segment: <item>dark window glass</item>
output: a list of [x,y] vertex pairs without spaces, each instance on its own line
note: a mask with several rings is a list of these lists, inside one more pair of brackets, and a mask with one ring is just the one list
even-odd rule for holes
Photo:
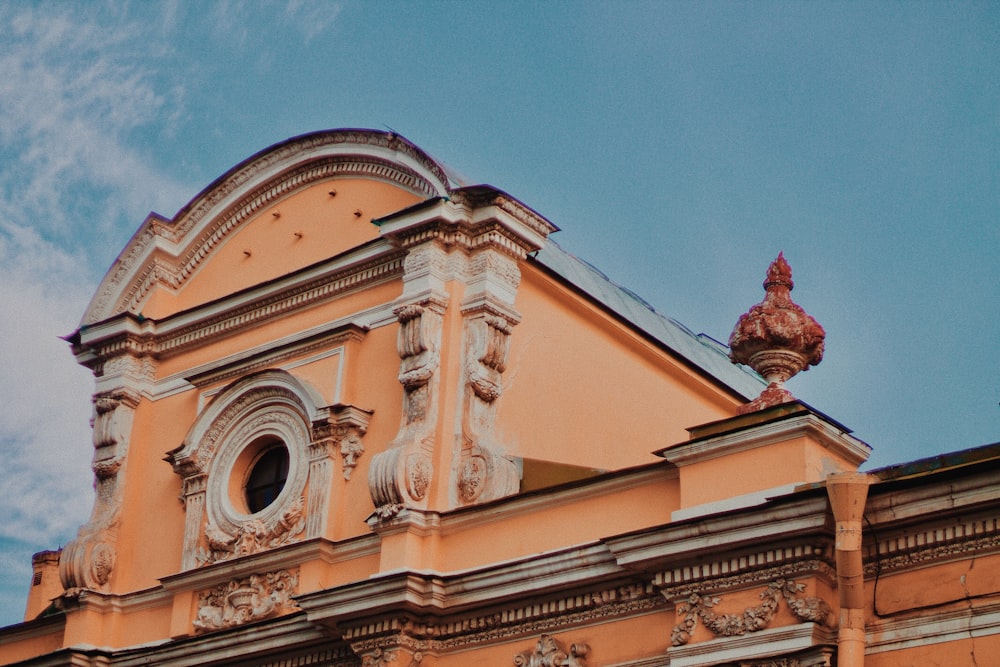
[[245,492],[248,509],[252,513],[259,512],[273,503],[280,493],[284,486],[287,478],[289,462],[288,450],[283,446],[276,446],[266,451],[255,463],[247,481]]

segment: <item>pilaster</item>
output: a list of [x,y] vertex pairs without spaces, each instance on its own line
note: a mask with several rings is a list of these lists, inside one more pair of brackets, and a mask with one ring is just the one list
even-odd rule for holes
[[389,520],[404,508],[443,509],[499,498],[518,492],[518,472],[494,432],[497,402],[503,392],[502,375],[506,367],[510,334],[520,319],[514,305],[520,278],[519,262],[540,247],[555,226],[503,193],[487,186],[454,190],[450,198],[435,198],[375,222],[393,244],[406,250],[402,293],[394,309],[399,325],[397,345],[401,361],[398,379],[404,391],[400,430],[387,449],[373,457],[369,471],[370,490],[378,519]]

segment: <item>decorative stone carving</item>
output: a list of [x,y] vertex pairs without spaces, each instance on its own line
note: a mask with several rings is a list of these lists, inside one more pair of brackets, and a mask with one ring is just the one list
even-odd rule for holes
[[547,634],[543,634],[537,642],[534,650],[521,652],[514,657],[514,664],[518,667],[586,667],[585,659],[590,650],[587,644],[572,644],[568,651],[564,648],[559,641]]
[[[394,311],[399,323],[397,344],[401,362],[398,378],[404,388],[402,425],[390,448],[374,456],[369,472],[369,485],[378,518],[394,517],[403,507],[425,508],[431,501],[428,492],[448,507],[491,500],[518,492],[518,471],[494,435],[495,405],[503,391],[502,374],[506,367],[511,329],[520,319],[513,305],[520,280],[519,262],[542,245],[555,226],[489,185],[451,190],[449,197],[427,202],[419,208],[379,220],[382,236],[408,253],[404,261],[403,292]],[[443,426],[438,401],[441,379],[438,372],[444,318],[453,284],[460,284],[462,326],[460,420],[449,437],[450,451],[434,451],[443,444],[434,441]],[[448,479],[435,486],[431,462],[440,462]]]
[[311,537],[321,535],[326,529],[329,510],[328,498],[331,485],[334,458],[339,454],[342,461],[344,478],[347,482],[365,449],[362,441],[373,413],[351,405],[337,405],[327,408],[330,414],[327,418],[313,422],[311,431],[313,440],[309,446],[309,484],[306,533]]
[[508,361],[511,331],[520,319],[513,306],[513,299],[520,276],[516,260],[495,250],[481,250],[471,261],[469,275],[470,289],[462,310],[464,322],[463,365],[467,379],[463,389],[462,433],[458,446],[460,460],[457,481],[458,500],[460,504],[484,502],[516,493],[519,487],[518,471],[514,463],[504,456],[505,450],[496,438],[495,429],[497,403],[503,391],[502,376]]
[[683,620],[672,629],[671,640],[673,646],[681,646],[690,641],[698,620],[715,635],[729,637],[760,631],[769,625],[777,611],[780,602],[783,598],[792,612],[799,620],[831,625],[832,608],[819,597],[799,597],[805,586],[790,580],[779,579],[766,587],[759,595],[762,601],[760,605],[747,608],[738,614],[717,614],[712,609],[722,601],[717,597],[706,597],[694,592],[683,602],[677,605],[677,615],[683,614]]
[[95,450],[92,466],[95,476],[96,499],[90,520],[79,529],[77,537],[66,545],[61,552],[59,565],[60,579],[67,594],[74,595],[83,589],[106,590],[116,563],[117,528],[122,505],[124,481],[123,477],[133,417],[139,402],[139,396],[125,388],[94,396],[93,439]]
[[795,400],[783,385],[790,377],[822,361],[825,335],[823,328],[799,306],[791,300],[790,293],[793,287],[791,268],[780,252],[777,259],[770,265],[764,285],[765,299],[740,317],[729,339],[730,357],[733,362],[748,365],[764,377],[768,384],[760,396],[737,410],[741,415]]
[[[271,370],[255,374],[236,382],[217,396],[192,427],[182,445],[168,454],[167,459],[183,479],[183,501],[185,505],[185,528],[182,567],[186,569],[249,554],[322,534],[329,503],[332,443],[352,428],[363,434],[371,414],[349,406],[316,407],[313,393],[287,372]],[[252,515],[245,507],[236,507],[230,497],[231,477],[245,472],[238,469],[244,451],[262,441],[281,442],[289,453],[288,477],[281,492],[272,504]]]
[[[376,514],[382,520],[393,517],[406,506],[423,506],[433,474],[431,456],[434,446],[434,426],[432,416],[437,413],[437,396],[439,380],[435,377],[440,361],[439,354],[443,313],[447,303],[447,299],[432,296],[413,303],[404,304],[393,309],[399,322],[397,345],[401,363],[398,378],[404,389],[402,422],[399,433],[386,450],[374,456],[369,469],[369,486]],[[426,259],[427,267],[435,263],[434,257]],[[441,253],[423,253],[436,255]]]
[[297,541],[305,527],[305,520],[303,516],[304,500],[301,496],[273,523],[269,525],[258,519],[252,519],[239,526],[235,534],[231,535],[220,530],[210,522],[206,525],[205,532],[207,547],[199,548],[197,558],[200,564],[205,564],[256,553]]
[[273,617],[298,609],[291,597],[297,592],[298,580],[298,570],[283,570],[262,574],[255,574],[243,579],[231,580],[199,595],[199,610],[193,624],[197,633],[226,628]]
[[343,475],[345,480],[350,480],[352,471],[356,467],[358,458],[364,453],[365,449],[360,436],[357,432],[353,432],[341,440],[339,449],[342,457]]
[[380,648],[375,648],[370,655],[365,655],[362,660],[362,667],[384,667],[390,663],[396,662],[398,657],[398,651],[384,650]]
[[400,324],[397,340],[398,351],[402,361],[399,377],[399,381],[409,392],[427,384],[439,361],[436,352],[431,349],[428,333],[430,318],[423,318],[424,308],[418,304],[409,304],[397,308],[393,311]]

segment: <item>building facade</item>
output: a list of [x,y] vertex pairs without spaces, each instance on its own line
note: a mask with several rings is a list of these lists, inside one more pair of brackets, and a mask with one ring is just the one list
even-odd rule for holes
[[93,371],[95,505],[90,519],[63,550],[36,554],[24,623],[0,630],[0,657],[6,665],[200,665],[422,667],[511,664],[531,667],[749,665],[761,666],[988,664],[1000,655],[1000,512],[997,445],[859,474],[870,448],[833,419],[795,400],[781,386],[791,374],[822,357],[822,330],[790,302],[791,275],[782,259],[771,267],[764,301],[734,331],[733,351],[660,315],[549,240],[554,224],[495,187],[458,185],[431,157],[395,133],[340,129],[293,138],[253,156],[218,179],[171,219],[149,216],[111,267],[70,341],[79,362]]

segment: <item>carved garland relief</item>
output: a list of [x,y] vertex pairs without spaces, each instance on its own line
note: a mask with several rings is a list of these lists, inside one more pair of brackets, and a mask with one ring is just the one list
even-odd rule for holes
[[683,602],[677,605],[677,615],[683,615],[681,622],[672,629],[671,642],[673,646],[680,646],[689,642],[699,621],[715,635],[724,637],[737,636],[762,630],[770,624],[778,610],[782,598],[798,620],[832,625],[832,609],[823,599],[816,597],[799,597],[806,587],[802,584],[784,579],[778,579],[767,586],[759,595],[762,604],[744,609],[738,614],[718,614],[713,610],[722,600],[717,597],[707,597],[694,592]]

